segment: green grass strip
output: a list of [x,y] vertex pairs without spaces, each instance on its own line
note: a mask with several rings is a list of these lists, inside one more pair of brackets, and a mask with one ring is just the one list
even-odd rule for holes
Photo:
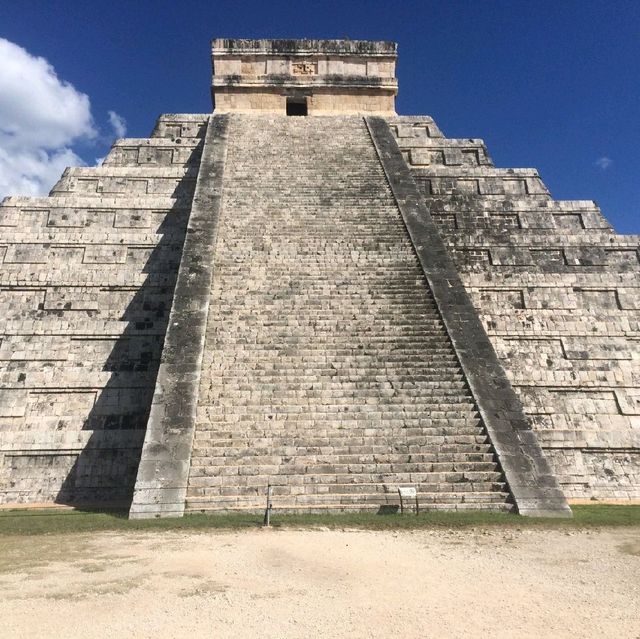
[[[527,518],[511,514],[478,511],[467,513],[428,511],[417,516],[413,514],[382,515],[371,513],[311,514],[279,514],[275,509],[271,519],[273,528],[314,528],[380,530],[413,530],[417,529],[482,527],[570,529],[601,527],[640,526],[640,505],[575,505],[572,509],[575,517],[568,519]],[[0,535],[28,535],[84,533],[98,531],[140,531],[167,530],[174,531],[187,530],[192,531],[239,530],[257,528],[262,525],[262,516],[258,514],[243,513],[223,514],[191,514],[181,518],[142,520],[128,520],[126,512],[101,512],[41,510],[10,510],[0,511]]]

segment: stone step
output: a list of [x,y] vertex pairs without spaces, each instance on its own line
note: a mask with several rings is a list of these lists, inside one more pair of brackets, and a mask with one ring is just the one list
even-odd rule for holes
[[298,419],[296,415],[291,415],[289,419],[269,419],[273,416],[268,413],[260,414],[243,414],[231,417],[224,415],[199,415],[198,422],[199,430],[195,441],[202,442],[211,439],[238,438],[240,433],[253,437],[262,432],[269,436],[278,436],[287,437],[297,432],[302,436],[360,436],[364,433],[377,436],[397,436],[402,437],[419,434],[475,434],[484,432],[481,420],[475,415],[465,418],[459,416],[450,418],[430,418],[418,417],[413,419],[406,417],[363,416],[359,417],[351,415],[343,418],[342,413],[337,413],[335,418],[323,420],[312,417]]
[[[295,463],[299,465],[326,464],[330,463],[343,466],[368,464],[391,465],[399,463],[408,464],[421,464],[424,470],[462,470],[469,466],[479,464],[483,467],[495,466],[494,453],[486,452],[464,452],[454,453],[440,452],[405,454],[387,452],[382,454],[341,455],[337,454],[327,455],[296,455]],[[239,458],[235,456],[212,456],[192,461],[192,468],[205,472],[208,466],[225,465],[229,460],[232,464]],[[254,455],[255,463],[270,463],[270,460],[292,460],[292,456]]]
[[334,352],[324,353],[320,347],[316,350],[306,350],[284,349],[256,347],[249,349],[244,349],[239,352],[235,364],[252,363],[256,360],[272,360],[275,354],[287,371],[293,371],[288,366],[293,364],[313,368],[314,363],[329,363],[334,369],[347,368],[362,365],[368,370],[377,370],[391,367],[398,364],[409,366],[413,365],[425,367],[442,363],[449,364],[458,362],[456,354],[447,352],[423,353],[413,350],[406,354],[391,351],[384,354],[384,361],[379,361],[380,357],[373,354],[369,356],[361,353],[345,354]]
[[[352,381],[344,377],[345,388],[341,390],[305,390],[306,384],[295,390],[288,390],[285,384],[271,384],[272,388],[258,390],[240,389],[235,385],[202,387],[200,416],[204,419],[211,419],[214,415],[225,416],[229,422],[244,422],[262,413],[269,420],[286,419],[311,420],[320,426],[328,418],[327,413],[350,413],[341,416],[340,420],[368,419],[376,422],[377,417],[389,418],[389,414],[377,416],[371,413],[381,412],[385,413],[397,411],[402,405],[405,415],[398,415],[396,419],[413,420],[417,417],[434,419],[455,417],[452,412],[459,409],[461,419],[475,416],[476,407],[464,396],[465,389],[452,389],[450,396],[435,389],[393,389],[390,383],[382,383],[378,389],[373,388],[356,390]],[[247,371],[246,380],[260,384],[262,379],[260,375]],[[300,406],[299,416],[287,418],[284,414],[297,412],[289,409],[296,404]],[[309,414],[302,414],[310,408],[319,413],[317,421]],[[239,416],[237,420],[230,419],[235,407]],[[224,421],[225,417],[216,417],[214,421]],[[57,359],[63,359],[62,353]],[[131,358],[136,358],[133,352]]]
[[195,469],[191,476],[191,485],[198,488],[233,485],[237,483],[254,485],[266,479],[263,484],[279,485],[321,483],[355,484],[375,482],[394,483],[437,483],[448,484],[462,482],[502,482],[502,474],[496,470],[495,462],[483,464],[465,464],[464,470],[440,470],[432,465],[408,464],[336,465],[275,464],[271,465],[212,465]]
[[197,456],[220,455],[221,449],[230,454],[235,454],[248,449],[256,452],[270,455],[329,454],[351,453],[355,454],[392,451],[409,453],[438,448],[447,444],[457,446],[456,451],[461,450],[463,446],[488,444],[488,438],[483,434],[469,435],[458,434],[454,435],[438,435],[406,436],[400,441],[393,437],[344,437],[340,439],[317,437],[298,437],[291,435],[281,438],[275,437],[261,438],[249,436],[245,438],[212,439],[202,443],[194,440],[193,451]]
[[456,429],[477,428],[483,429],[482,423],[476,413],[466,416],[457,415],[453,417],[435,416],[419,412],[413,415],[389,415],[366,413],[355,413],[349,414],[342,411],[335,411],[336,417],[332,418],[327,416],[323,419],[319,416],[262,412],[262,413],[233,413],[220,411],[217,406],[199,406],[196,421],[202,428],[202,437],[209,437],[209,432],[219,432],[224,429],[232,429],[234,435],[253,428],[288,432],[295,429],[311,429],[316,433],[339,428],[343,430],[362,429],[381,431],[382,427],[393,429],[398,434],[407,434],[408,429]]
[[[284,513],[291,508],[303,510],[314,508],[340,510],[344,508],[356,510],[374,509],[382,505],[399,505],[399,497],[396,489],[387,494],[367,493],[346,495],[326,494],[285,496],[272,502],[275,511]],[[513,508],[509,503],[509,493],[505,491],[469,492],[418,492],[418,498],[422,509],[460,510],[472,510],[476,508],[486,509],[487,505],[495,505],[496,510],[508,511]],[[266,488],[261,495],[240,497],[216,497],[212,498],[188,497],[186,502],[187,510],[255,509],[264,511],[266,503]]]
[[[391,384],[412,384],[415,379],[415,384],[438,382],[444,377],[444,381],[465,380],[459,364],[455,362],[448,364],[444,363],[436,369],[392,370],[390,367],[387,371],[383,365],[376,370],[370,370],[351,367],[342,367],[338,371],[330,365],[321,366],[316,364],[313,371],[306,370],[301,372],[291,369],[282,369],[272,361],[258,361],[253,363],[251,370],[263,380],[265,384],[276,383],[298,383],[303,384],[319,382],[339,381],[345,383],[378,383],[387,382]],[[226,363],[211,362],[211,370],[224,371],[225,378],[231,385],[246,381],[247,369],[243,368],[235,372],[227,367]],[[210,358],[209,354],[205,353],[205,358]]]
[[[445,352],[447,333],[436,317],[429,323],[420,321],[425,319],[419,317],[419,325],[399,324],[407,329],[400,334],[390,333],[378,317],[376,328],[357,336],[355,344],[353,331],[358,324],[352,321],[348,325],[340,327],[336,325],[340,318],[337,312],[331,319],[331,323],[322,324],[323,320],[319,318],[306,320],[299,318],[287,325],[272,323],[268,316],[245,323],[242,327],[224,328],[215,332],[216,337],[222,336],[232,344],[246,343],[259,345],[263,343],[270,344],[274,342],[285,345],[290,343],[312,345],[313,336],[320,335],[323,346],[334,344],[343,348],[349,347],[353,350],[362,349],[368,346],[379,347],[408,348],[432,345],[433,349]],[[270,328],[269,335],[264,334],[264,328]],[[271,313],[272,309],[265,309],[265,313]]]
[[[388,513],[400,513],[400,500],[396,497],[385,502],[369,501],[367,503],[359,502],[340,504],[298,504],[287,502],[281,502],[272,511],[273,516],[284,515],[309,514],[337,514],[353,512],[366,512],[384,515]],[[456,502],[440,503],[430,500],[420,504],[420,512],[436,511],[469,512],[483,511],[503,513],[509,513],[514,511],[514,506],[510,503],[492,503],[484,501],[472,502]],[[264,513],[265,503],[260,504],[237,506],[233,505],[228,502],[224,506],[212,505],[208,502],[199,503],[187,499],[185,511],[203,513],[210,512],[245,513],[259,516]],[[413,516],[414,508],[407,505],[406,516]],[[388,508],[392,510],[381,510]]]
[[426,442],[424,437],[418,441],[400,441],[394,440],[386,441],[377,437],[368,442],[362,438],[354,441],[294,441],[288,440],[281,442],[259,439],[220,441],[213,445],[195,445],[194,450],[195,455],[192,462],[195,468],[199,463],[207,463],[206,459],[222,456],[233,457],[243,457],[248,455],[265,456],[286,456],[294,458],[310,456],[349,456],[386,455],[391,452],[406,455],[423,454],[428,450],[459,455],[490,454],[492,447],[485,436],[462,436],[450,436],[432,437]]
[[[448,377],[442,380],[425,379],[427,380],[393,381],[386,379],[378,381],[368,380],[358,380],[351,382],[344,380],[320,379],[316,382],[301,382],[292,377],[287,381],[283,380],[278,382],[274,375],[274,382],[262,382],[259,392],[271,392],[286,388],[287,392],[306,391],[347,391],[352,390],[362,392],[372,391],[377,392],[387,389],[395,390],[400,393],[423,392],[429,395],[439,391],[441,396],[453,395],[456,393],[468,400],[468,396],[465,392],[467,385],[460,373],[460,379],[452,379]],[[255,392],[257,388],[245,377],[237,377],[232,382],[229,377],[225,375],[224,388],[236,391],[248,391]],[[260,379],[264,380],[264,375],[260,373]]]
[[[244,403],[239,401],[240,393],[229,392],[224,398],[210,398],[207,390],[203,389],[201,396],[203,400],[202,404],[210,406],[211,413],[232,414],[234,407],[240,415],[275,415],[285,413],[294,414],[303,418],[309,407],[313,406],[314,412],[318,414],[318,421],[326,419],[328,414],[337,413],[351,413],[347,417],[359,416],[373,420],[377,417],[388,417],[390,413],[397,414],[396,418],[405,417],[422,417],[441,418],[472,417],[476,416],[475,406],[469,402],[460,405],[459,410],[454,404],[438,404],[426,401],[420,404],[410,397],[388,397],[365,395],[363,401],[352,394],[348,394],[342,398],[333,398],[333,402],[323,401],[322,397],[314,398],[319,401],[301,401],[299,395],[293,395],[289,398],[279,398],[270,393],[259,397],[259,390],[255,394],[255,399],[246,398]],[[377,415],[373,413],[387,413],[387,415]],[[402,411],[398,412],[402,406]]]
[[501,474],[496,472],[440,473],[381,473],[365,471],[358,473],[337,475],[333,474],[319,474],[307,475],[270,473],[266,468],[257,474],[251,468],[241,467],[239,473],[232,473],[231,469],[223,468],[220,475],[194,478],[193,495],[200,497],[212,497],[229,495],[246,496],[266,494],[267,485],[272,486],[272,495],[278,495],[367,494],[383,494],[397,490],[397,486],[414,486],[419,493],[442,493],[507,492]]
[[[387,426],[383,423],[379,426],[366,425],[359,427],[335,425],[331,428],[321,425],[304,428],[293,426],[273,428],[255,426],[242,428],[246,437],[255,437],[261,439],[267,439],[272,437],[283,438],[294,436],[300,438],[314,438],[318,437],[331,438],[358,438],[370,436],[387,438],[396,437],[445,436],[466,435],[482,435],[483,431],[480,419],[476,425],[440,427],[435,428],[423,427],[397,427]],[[203,428],[198,431],[195,440],[199,446],[212,440],[231,439],[237,438],[238,429],[217,429],[207,430]]]
[[[442,371],[418,371],[417,380],[407,379],[402,370],[399,375],[394,367],[379,367],[367,369],[342,367],[338,369],[331,366],[308,362],[309,368],[306,375],[296,378],[293,372],[279,375],[277,370],[260,368],[259,364],[248,362],[246,366],[236,365],[236,369],[231,370],[216,366],[211,366],[211,370],[218,371],[228,382],[227,388],[235,392],[247,390],[254,380],[260,380],[261,387],[270,392],[277,388],[287,388],[294,391],[307,390],[329,390],[341,387],[346,390],[358,388],[362,391],[369,389],[396,389],[400,394],[410,389],[432,391],[436,390],[439,384],[453,384],[457,381],[465,385],[452,389],[445,385],[443,389],[456,390],[463,396],[468,397],[465,393],[467,386],[459,367],[451,366],[450,376]],[[203,388],[203,393],[220,387],[220,381],[212,381]]]
[[381,388],[375,389],[357,389],[349,388],[328,390],[288,389],[283,385],[270,389],[266,388],[242,390],[224,386],[203,389],[202,394],[207,403],[216,403],[219,407],[230,406],[247,408],[256,407],[263,407],[267,410],[279,405],[291,405],[290,400],[300,400],[299,404],[303,406],[316,404],[329,405],[344,405],[355,404],[359,398],[366,399],[368,403],[392,405],[397,404],[411,404],[412,411],[420,410],[445,411],[460,411],[466,413],[474,410],[463,389],[435,388],[405,389]]
[[406,473],[433,472],[441,473],[450,472],[492,472],[496,470],[496,463],[491,455],[487,454],[489,458],[484,461],[425,461],[421,455],[334,455],[285,456],[279,455],[257,455],[251,454],[246,456],[228,455],[208,458],[198,465],[192,465],[192,472],[196,471],[196,476],[214,476],[221,472],[221,467],[237,469],[249,465],[278,467],[277,473],[291,474],[296,473],[331,473],[344,474],[362,471],[364,467],[373,468],[370,472],[383,473],[402,472]]
[[191,486],[199,488],[213,488],[217,486],[233,486],[239,483],[246,484],[244,478],[253,477],[250,483],[253,487],[257,481],[262,485],[283,486],[313,484],[336,484],[340,485],[377,483],[426,484],[450,485],[467,482],[476,487],[483,483],[498,483],[502,481],[502,474],[495,470],[495,464],[491,464],[489,469],[472,467],[463,471],[435,471],[426,469],[412,470],[419,465],[400,464],[396,466],[376,465],[373,469],[366,465],[343,467],[331,465],[274,465],[235,465],[212,466],[207,468],[208,473],[194,474],[191,479]]
[[268,441],[274,446],[318,447],[327,446],[334,448],[340,445],[361,445],[369,440],[382,444],[392,443],[395,437],[409,444],[415,444],[415,439],[428,438],[446,438],[458,444],[466,444],[470,441],[462,441],[458,438],[473,438],[473,443],[478,443],[476,438],[482,438],[484,434],[480,427],[466,430],[452,428],[448,430],[405,429],[410,433],[403,432],[399,429],[364,429],[351,435],[349,429],[324,430],[320,432],[315,432],[311,428],[307,432],[295,430],[284,430],[280,433],[270,433],[264,434],[261,430],[249,431],[241,438],[232,434],[224,434],[214,431],[201,430],[194,442],[196,449],[227,446],[231,449],[244,447],[242,443],[248,440],[255,441],[257,447],[263,448],[268,447]]
[[[270,118],[247,121],[238,115],[231,118],[222,216],[216,255],[217,278],[213,283],[187,501],[189,509],[263,509],[267,481],[291,509],[375,508],[377,504],[398,503],[394,485],[415,482],[427,502],[439,507],[509,507],[500,471],[439,312],[422,273],[368,133],[360,117],[299,122]],[[266,149],[258,158],[255,148]]]
[[[212,418],[200,415],[197,424],[201,432],[217,432],[221,429],[234,428],[234,439],[242,439],[256,435],[243,427],[253,421],[257,424],[257,428],[263,426],[270,436],[277,436],[280,431],[283,437],[293,436],[297,428],[296,421],[304,422],[300,424],[301,430],[305,428],[316,437],[323,432],[348,436],[352,427],[360,427],[382,438],[387,431],[402,437],[408,436],[407,431],[413,428],[425,432],[431,425],[420,419],[439,419],[450,421],[450,426],[444,427],[459,432],[456,426],[461,419],[470,420],[479,418],[475,412],[469,412],[465,417],[453,411],[448,415],[443,410],[431,416],[425,410],[406,416],[396,408],[392,409],[382,406],[371,406],[375,410],[347,413],[339,410],[319,411],[316,406],[308,407],[307,414],[303,414],[300,410],[287,410],[291,407],[285,406],[280,408],[280,412],[264,412],[233,411],[233,406],[225,413],[212,413]],[[283,419],[283,413],[288,419],[288,425],[272,429],[267,426],[271,417],[278,415]],[[238,421],[234,422],[234,415],[238,415]],[[443,427],[438,427],[437,432],[442,431]],[[378,409],[387,408],[386,412]],[[123,374],[122,380],[127,381]],[[195,441],[201,441],[197,436]]]
[[[341,498],[350,496],[352,498],[362,495],[370,496],[380,494],[384,495],[389,493],[390,484],[366,483],[358,484],[354,483],[342,484],[337,483],[311,482],[300,484],[293,484],[289,477],[289,483],[280,485],[272,485],[272,494],[274,498],[281,496],[286,498],[305,497],[311,498],[316,497],[331,501],[331,497]],[[502,494],[507,493],[504,483],[475,481],[466,483],[462,482],[452,483],[447,481],[442,483],[432,483],[416,481],[407,478],[404,482],[400,480],[391,482],[394,488],[398,485],[409,484],[416,487],[418,493],[427,494],[438,494],[443,496],[446,501],[448,494],[454,493],[458,495],[494,492],[501,496],[494,501],[503,501]],[[286,480],[284,476],[264,477],[264,482],[256,486],[250,486],[238,485],[238,477],[229,478],[229,485],[205,487],[192,486],[190,490],[190,498],[195,499],[222,499],[233,496],[239,499],[251,499],[266,494],[267,484],[273,479]]]
[[230,339],[225,335],[225,340],[231,347],[235,347],[239,350],[245,350],[247,355],[261,354],[265,352],[281,354],[287,357],[316,357],[320,355],[324,358],[331,357],[337,362],[347,359],[355,360],[367,358],[380,358],[381,352],[390,361],[397,361],[400,357],[404,361],[414,361],[419,357],[418,361],[450,360],[456,356],[439,340],[430,341],[425,340],[422,344],[423,354],[413,343],[403,344],[392,344],[386,343],[377,345],[368,343],[364,340],[358,345],[349,345],[347,341],[328,340],[320,339],[313,342],[308,338],[291,336],[285,343],[277,336],[273,336],[270,342],[253,340],[248,336],[244,339]]

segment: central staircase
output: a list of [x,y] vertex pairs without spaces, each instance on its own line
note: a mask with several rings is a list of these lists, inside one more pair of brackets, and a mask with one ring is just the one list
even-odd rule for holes
[[512,506],[502,473],[404,225],[362,117],[322,117],[298,118],[232,115],[230,121],[223,190],[186,507],[188,511],[263,509],[268,483],[272,486],[274,507],[280,510],[365,510],[398,503],[398,486],[416,486],[421,505],[427,508],[511,510]]

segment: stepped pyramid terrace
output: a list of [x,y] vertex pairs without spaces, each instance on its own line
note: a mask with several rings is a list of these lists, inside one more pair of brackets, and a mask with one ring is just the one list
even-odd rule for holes
[[0,206],[0,504],[5,506],[53,504],[129,508],[131,517],[179,516],[191,512],[264,510],[268,485],[277,511],[328,512],[396,507],[399,487],[415,487],[422,509],[513,511],[524,515],[571,516],[570,501],[584,499],[627,501],[640,499],[640,237],[617,235],[593,201],[555,201],[534,168],[495,168],[482,139],[447,139],[430,116],[396,115],[396,43],[341,40],[216,40],[212,41],[212,114],[162,114],[149,138],[117,140],[101,167],[67,169],[48,197],[7,197]]

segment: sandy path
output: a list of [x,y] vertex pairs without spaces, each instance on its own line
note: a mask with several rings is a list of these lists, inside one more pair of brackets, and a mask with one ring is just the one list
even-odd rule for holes
[[199,533],[101,533],[92,535],[0,538],[0,635],[4,637],[72,638],[113,637],[385,637],[418,638],[465,637],[609,637],[640,638],[640,532],[636,529],[584,532],[479,530],[395,532],[270,530],[239,532]]

